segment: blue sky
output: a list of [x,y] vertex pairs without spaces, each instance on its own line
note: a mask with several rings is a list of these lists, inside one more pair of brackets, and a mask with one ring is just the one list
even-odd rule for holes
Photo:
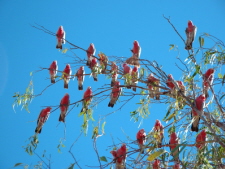
[[[95,43],[96,53],[103,52],[109,56],[119,56],[130,57],[133,41],[138,40],[142,48],[141,57],[152,61],[156,60],[162,66],[165,72],[173,74],[174,78],[178,80],[182,75],[175,66],[177,52],[169,51],[169,44],[177,44],[180,50],[180,57],[183,61],[187,56],[183,43],[163,16],[171,17],[172,22],[184,39],[187,20],[191,20],[198,28],[196,37],[206,32],[224,40],[225,14],[224,10],[225,4],[224,0],[188,1],[149,1],[145,0],[139,1],[129,0],[117,1],[89,1],[85,0],[81,1],[15,1],[0,0],[0,73],[0,97],[2,105],[0,123],[2,134],[0,149],[0,168],[8,168],[13,167],[15,163],[34,165],[40,160],[35,155],[31,156],[25,153],[22,146],[26,146],[28,138],[33,135],[36,125],[36,120],[43,106],[57,106],[65,93],[69,93],[71,97],[71,103],[81,99],[84,91],[77,91],[77,80],[70,82],[68,90],[63,89],[63,82],[61,81],[52,86],[41,96],[34,99],[29,107],[31,113],[28,113],[20,107],[15,107],[16,113],[12,110],[13,96],[15,92],[24,93],[28,84],[31,79],[30,72],[37,70],[41,67],[48,68],[53,60],[57,60],[59,68],[62,71],[67,63],[72,63],[73,59],[55,49],[56,38],[36,29],[30,26],[37,23],[54,32],[62,25],[66,32],[66,39],[83,48],[87,49],[90,43]],[[62,154],[58,153],[56,148],[60,139],[64,137],[64,125],[60,124],[57,128],[58,123],[59,109],[52,113],[45,125],[39,137],[40,142],[36,151],[40,155],[46,150],[46,155],[51,154],[52,162],[52,168],[67,168],[74,161],[67,151],[80,132],[82,119],[78,116],[81,106],[71,111],[66,120],[66,147],[62,149]],[[111,157],[109,145],[113,145],[112,136],[116,144],[127,141],[126,134],[134,141],[139,124],[131,121],[129,113],[138,108],[137,102],[140,98],[136,97],[121,110],[111,115],[106,118],[105,136],[98,138],[97,145],[101,156]],[[107,107],[109,99],[94,108],[94,117],[96,121],[89,124],[90,128],[87,136],[82,136],[75,145],[73,149],[74,154],[82,167],[86,169],[85,165],[94,166],[99,165],[92,144],[92,126],[96,126],[100,114],[104,115],[118,109],[121,104],[116,104],[113,109]],[[151,104],[150,109],[151,114],[141,127],[147,131],[151,130],[156,119],[162,119],[166,113],[167,105]],[[37,95],[50,83],[48,71],[45,70],[35,74],[32,79],[34,83],[34,91]],[[111,82],[102,74],[97,82],[93,82],[93,78],[85,77],[84,90],[90,85],[95,91],[98,87]],[[76,50],[75,53],[82,58],[86,58],[86,53]],[[73,75],[79,66],[71,64]],[[193,46],[199,46],[197,37]],[[66,53],[72,57],[71,52]],[[86,73],[90,71],[85,67]],[[64,47],[70,47],[67,43]]]

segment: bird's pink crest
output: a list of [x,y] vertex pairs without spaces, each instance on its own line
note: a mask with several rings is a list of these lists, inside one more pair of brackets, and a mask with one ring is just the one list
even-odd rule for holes
[[169,80],[172,80],[173,78],[172,74],[169,74],[168,76]]
[[203,138],[205,138],[207,134],[205,129],[200,132],[202,133],[200,133]]
[[191,20],[189,20],[188,23],[188,27],[192,28],[193,26],[193,24]]
[[121,66],[126,67],[127,67],[127,64],[125,63]]
[[139,68],[135,66],[133,69],[134,72],[137,72],[138,69]]
[[70,64],[67,64],[66,67],[66,69],[70,69]]
[[134,40],[134,46],[136,47],[140,46],[139,45],[138,41]]

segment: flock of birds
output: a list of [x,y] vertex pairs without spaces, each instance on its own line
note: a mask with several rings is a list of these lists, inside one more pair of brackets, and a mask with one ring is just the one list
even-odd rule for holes
[[[138,70],[140,66],[139,60],[141,52],[141,48],[138,41],[134,40],[132,51],[132,56],[126,60],[126,61],[123,65],[123,76],[125,79],[125,84],[127,88],[136,91],[136,86],[138,82],[139,74]],[[209,68],[203,76],[203,93],[195,99],[194,108],[191,113],[193,121],[191,129],[193,131],[198,132],[198,127],[200,119],[199,114],[196,110],[201,112],[203,111],[204,103],[208,96],[208,91],[213,82],[215,69]],[[87,50],[87,62],[86,64],[91,70],[94,81],[98,81],[97,75],[101,73],[105,75],[108,62],[108,57],[103,53],[98,54],[99,58],[94,56],[96,50],[94,45],[92,42]],[[111,62],[111,68],[110,72],[111,76],[111,84],[112,90],[108,107],[113,107],[119,97],[122,90],[120,83],[117,79],[118,75],[118,67],[115,62]],[[149,91],[149,96],[157,100],[160,100],[160,79],[156,78],[152,72],[147,79],[147,84]],[[175,81],[172,75],[170,73],[166,82],[167,87],[170,89],[171,96],[178,92],[179,90],[182,96],[186,96],[185,87],[182,81]],[[114,162],[116,163],[116,168],[119,169],[125,168],[126,152],[126,144],[122,144],[120,148],[111,152],[114,158]],[[179,149],[176,149],[177,144],[179,144],[179,140],[177,135],[174,131],[170,136],[170,148],[175,161],[174,169],[180,168],[179,163]],[[188,26],[185,31],[187,38],[185,44],[185,50],[192,50],[192,44],[195,38],[197,27],[193,25],[192,21],[188,21]],[[51,107],[48,107],[40,111],[35,132],[40,134],[44,124],[50,115]],[[60,102],[60,111],[59,122],[65,122],[66,114],[70,104],[70,97],[67,92]],[[88,87],[83,96],[83,103],[81,112],[86,113],[91,102],[93,94],[90,86]],[[157,134],[157,141],[158,147],[162,147],[162,142],[164,135],[164,128],[159,120],[156,120],[154,130]],[[141,152],[144,153],[146,138],[146,134],[143,128],[135,135]],[[65,44],[65,31],[61,25],[56,33],[57,41],[56,49],[62,49],[62,45]],[[75,75],[78,81],[78,90],[83,90],[83,84],[85,76],[84,66],[81,66],[78,70]],[[64,88],[68,88],[69,81],[70,81],[72,72],[69,64],[67,64],[62,74],[62,78],[64,81]],[[205,145],[204,141],[206,141],[206,131],[202,130],[196,137],[196,147],[201,150]],[[51,83],[55,83],[56,76],[58,70],[57,61],[53,61],[49,68]],[[156,159],[155,160],[152,166],[155,169],[160,168],[160,160]],[[133,69],[127,65],[134,65]],[[100,67],[98,63],[98,59],[100,63]]]

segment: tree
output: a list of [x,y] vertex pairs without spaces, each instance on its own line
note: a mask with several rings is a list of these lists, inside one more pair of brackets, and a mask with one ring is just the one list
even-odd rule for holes
[[[42,26],[38,25],[32,26],[51,35],[56,36],[59,44],[64,40],[72,47],[68,48],[64,45],[60,52],[65,53],[72,52],[74,61],[71,63],[84,67],[86,73],[71,73],[60,68],[55,76],[53,72],[49,78],[55,77],[55,83],[48,84],[39,95],[33,95],[33,84],[32,79],[24,94],[15,93],[15,105],[20,105],[28,111],[28,107],[32,99],[36,97],[45,97],[44,93],[52,86],[65,81],[70,84],[72,79],[77,78],[81,81],[83,80],[83,75],[87,76],[92,75],[94,78],[89,86],[97,82],[97,77],[105,75],[108,79],[106,84],[102,84],[94,91],[84,88],[84,94],[79,100],[62,102],[53,109],[50,114],[57,112],[59,108],[66,114],[65,121],[67,121],[68,115],[72,113],[76,106],[82,103],[82,108],[78,115],[84,119],[81,128],[81,132],[70,147],[69,152],[74,161],[69,168],[77,167],[82,168],[73,152],[73,147],[82,134],[87,135],[89,126],[94,119],[93,114],[94,107],[98,106],[108,106],[113,108],[113,112],[110,112],[104,116],[100,116],[97,123],[92,128],[93,147],[99,163],[97,167],[102,168],[112,167],[121,168],[158,168],[177,167],[182,166],[182,168],[220,168],[224,167],[225,137],[224,133],[225,129],[224,119],[224,109],[223,105],[224,97],[224,92],[223,85],[225,80],[225,76],[219,71],[223,68],[225,57],[224,50],[225,46],[223,42],[217,38],[209,34],[205,33],[198,38],[199,42],[199,47],[193,46],[192,42],[197,39],[195,35],[196,28],[191,29],[193,23],[188,22],[190,27],[186,28],[186,40],[184,40],[176,28],[171,22],[169,18],[164,17],[179,36],[184,43],[184,48],[188,55],[184,62],[179,58],[180,50],[175,44],[170,44],[170,50],[178,51],[177,59],[181,62],[177,66],[183,75],[180,79],[176,79],[168,72],[163,71],[163,68],[155,61],[146,60],[141,58],[140,49],[141,44],[137,45],[137,41],[134,41],[134,47],[131,54],[134,62],[127,58],[123,57],[109,56],[101,52],[95,56],[95,48],[93,44],[86,50],[68,41],[66,37],[54,33]],[[165,105],[168,107],[163,119],[157,120],[155,126],[152,123],[152,130],[141,136],[136,138],[130,136],[127,142],[121,141],[118,143],[109,144],[110,150],[103,155],[98,153],[97,141],[100,137],[104,137],[106,121],[105,118],[112,115],[114,111],[122,110],[124,106],[130,103],[135,98],[137,106],[134,111],[129,112],[131,117],[135,122],[139,122],[149,116],[149,106],[152,104]],[[31,155],[36,154],[45,163],[38,166],[41,167],[51,168],[50,163],[50,158],[46,159],[35,152],[39,144],[39,134],[37,133],[30,138],[30,143],[24,147],[26,152]],[[38,119],[38,129],[45,128],[46,116],[42,116],[41,113]],[[85,58],[78,56],[73,52],[77,50],[82,50],[88,55]],[[40,71],[56,71],[56,67],[46,67],[39,70]],[[65,146],[63,138],[57,147],[59,152]],[[206,48],[205,40],[214,42],[212,46]],[[132,69],[137,70],[138,65],[136,61],[140,62],[139,74],[133,73]],[[136,64],[131,66],[125,64],[127,59],[129,64]],[[116,104],[120,106],[115,110],[113,106]],[[66,123],[65,123],[64,140],[66,135]],[[67,90],[59,85],[59,90]],[[212,73],[207,73],[210,68],[213,69]],[[103,104],[106,99],[110,104]],[[164,126],[160,123],[169,123]],[[19,163],[14,166],[23,165]],[[50,104],[45,106],[52,107]],[[140,90],[131,90],[135,88]],[[92,165],[87,164],[89,168]]]

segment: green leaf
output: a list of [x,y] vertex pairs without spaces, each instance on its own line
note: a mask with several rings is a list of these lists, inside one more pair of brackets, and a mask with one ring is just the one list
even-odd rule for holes
[[61,147],[67,147],[63,144],[61,144]]
[[23,163],[17,163],[13,166],[15,167],[23,165]]
[[148,156],[147,160],[150,161],[152,161],[157,158],[164,153],[168,151],[165,151],[167,150],[161,149],[157,151],[156,151]]
[[62,50],[62,54],[63,52],[64,54],[69,50],[66,48]]
[[171,106],[170,106],[167,112],[165,118],[164,116],[163,121],[165,121],[167,117],[170,113],[173,107]]
[[33,72],[30,72],[30,76],[34,75],[33,74]]
[[218,73],[218,76],[221,80],[223,77],[224,76],[220,73]]
[[107,160],[105,156],[103,156],[99,158],[101,159],[99,160],[107,162]]
[[102,132],[104,135],[104,129],[106,122],[103,122],[102,127]]
[[174,132],[175,132],[175,126],[170,127],[168,130],[169,135],[170,134]]
[[73,165],[72,163],[68,169],[73,169],[73,168],[75,164],[74,162]]
[[203,39],[200,35],[199,39],[200,47],[203,47],[204,45],[204,37]]
[[169,50],[171,50],[176,46],[173,44],[168,45],[170,46]]

